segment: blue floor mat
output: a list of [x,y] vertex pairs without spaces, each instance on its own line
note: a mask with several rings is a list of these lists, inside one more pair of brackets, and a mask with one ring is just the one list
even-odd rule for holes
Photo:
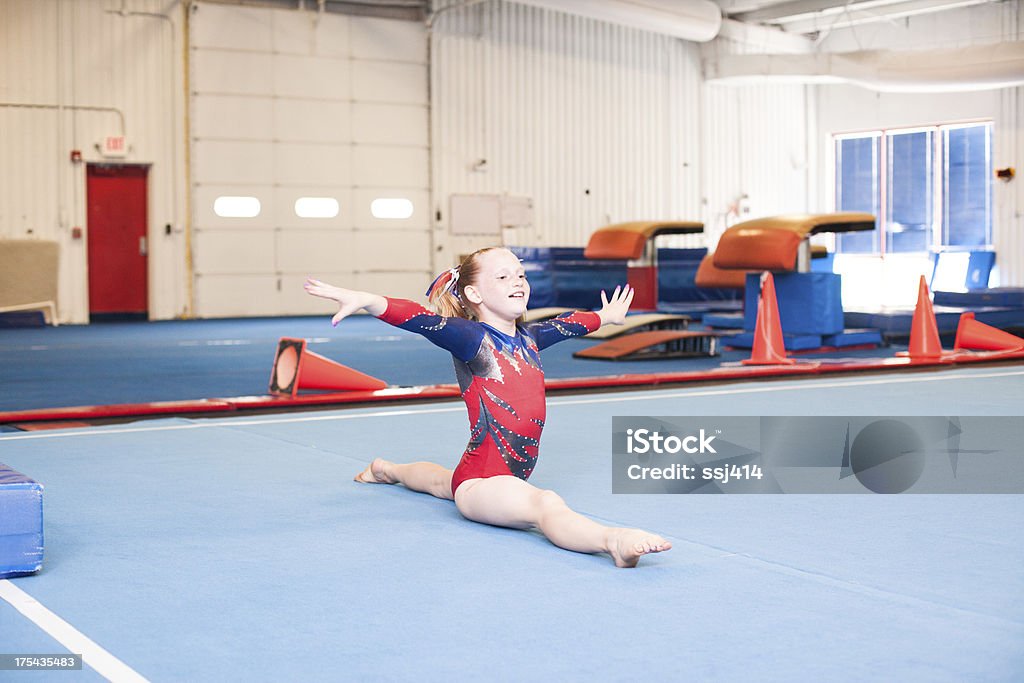
[[[489,680],[631,680],[639,674],[657,680],[744,680],[781,681],[889,679],[905,681],[1015,680],[1024,666],[1024,544],[1019,543],[1024,496],[674,496],[610,494],[610,416],[628,414],[814,414],[831,406],[851,414],[991,414],[998,395],[1008,412],[1024,398],[1018,371],[955,370],[940,382],[930,375],[778,383],[552,399],[535,484],[556,489],[572,506],[609,523],[648,527],[669,536],[676,547],[631,571],[615,570],[607,557],[561,552],[535,533],[495,528],[463,521],[452,504],[395,487],[354,484],[350,477],[376,454],[400,461],[456,459],[467,432],[462,404],[208,420],[163,420],[102,429],[0,436],[5,462],[47,486],[47,557],[43,572],[16,584],[145,676],[158,680],[448,680],[483,671]],[[9,619],[16,643],[31,643],[33,625]]]
[[[0,412],[72,406],[202,399],[266,394],[278,338],[285,336],[307,338],[310,350],[400,387],[455,383],[451,355],[416,334],[392,327],[369,316],[353,316],[334,329],[326,317],[266,319],[183,321],[148,323],[110,323],[42,329],[0,330],[0,370],[6,391],[0,397]],[[541,357],[548,378],[588,377],[634,373],[684,372],[706,370],[749,357],[749,351],[725,351],[721,357],[611,362],[573,359],[572,352],[600,342],[574,338],[545,350]],[[893,356],[895,349],[881,349],[867,353],[841,353],[845,357]]]

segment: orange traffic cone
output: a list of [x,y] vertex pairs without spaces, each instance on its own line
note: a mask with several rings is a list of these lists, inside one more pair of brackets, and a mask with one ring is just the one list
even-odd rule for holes
[[782,331],[774,285],[774,280],[771,272],[765,272],[761,279],[761,292],[758,303],[757,314],[754,333],[754,339],[751,357],[740,362],[745,365],[757,365],[796,364],[795,360],[786,358]]
[[385,382],[328,359],[306,349],[306,339],[280,338],[270,380],[269,393],[294,397],[299,389],[358,390],[377,390],[387,387]]
[[999,329],[977,321],[973,312],[968,312],[961,315],[955,339],[954,350],[1015,351],[1024,350],[1024,339],[1011,334]]
[[913,317],[908,351],[899,353],[896,355],[908,356],[912,359],[927,359],[940,358],[943,353],[936,320],[925,278],[922,274],[920,279],[918,300]]

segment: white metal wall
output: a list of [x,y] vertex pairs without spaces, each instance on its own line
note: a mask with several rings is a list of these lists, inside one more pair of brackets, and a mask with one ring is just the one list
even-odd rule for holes
[[[195,299],[197,316],[274,315],[323,311],[325,304],[305,294],[300,284],[310,274],[340,285],[414,297],[430,279],[429,167],[426,48],[426,29],[418,23],[301,11],[200,3],[191,14],[191,166],[193,185]],[[248,196],[260,199],[262,212],[253,218],[218,217],[212,208],[218,196]],[[294,207],[299,197],[336,198],[341,211],[333,218],[299,218]],[[378,197],[410,199],[414,206],[411,218],[377,219],[370,212],[371,201]]]
[[[1024,185],[1020,176],[1014,182],[997,182],[994,191],[995,213],[993,229],[993,239],[997,254],[997,264],[1000,286],[1024,287]],[[1019,87],[999,91],[999,104],[994,123],[994,144],[993,163],[995,168],[1014,167],[1024,173],[1024,88]],[[1004,5],[999,22],[1002,40],[1019,41],[1024,35],[1024,15],[1017,1]]]
[[54,239],[60,244],[59,317],[62,322],[86,322],[88,318],[87,258],[85,237],[73,239],[73,227],[86,228],[85,163],[71,163],[70,150],[81,150],[85,162],[104,161],[96,146],[108,135],[126,134],[130,150],[124,162],[149,164],[149,306],[151,318],[169,318],[186,312],[182,131],[181,6],[157,0],[0,0],[0,104],[0,212],[0,237]]
[[[814,183],[813,169],[816,121],[813,110],[808,104],[813,96],[813,87],[800,85],[743,85],[705,84],[703,89],[702,136],[705,162],[705,229],[709,245],[713,247],[724,230],[735,223],[759,217],[813,211],[810,189]],[[704,55],[760,53],[764,51],[767,38],[754,31],[747,35],[723,35],[703,48]]]
[[[582,246],[594,230],[609,223],[642,219],[700,219],[700,81],[698,49],[694,43],[542,9],[495,0],[472,6],[441,10],[433,26],[431,42],[431,94],[434,152],[434,207],[441,217],[436,223],[437,267],[447,266],[455,256],[494,239],[450,238],[447,223],[448,200],[452,193],[505,193],[533,198],[533,230],[521,230],[511,239],[520,244]],[[677,238],[676,245],[703,245],[701,237]]]

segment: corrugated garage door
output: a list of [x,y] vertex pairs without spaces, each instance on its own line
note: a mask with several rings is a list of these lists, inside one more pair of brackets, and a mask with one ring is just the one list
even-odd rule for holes
[[428,103],[425,29],[419,23],[311,12],[196,3],[190,22],[191,159],[195,312],[198,317],[274,315],[322,312],[325,304],[306,295],[300,285],[310,274],[340,285],[402,296],[416,296],[429,280],[430,256]]

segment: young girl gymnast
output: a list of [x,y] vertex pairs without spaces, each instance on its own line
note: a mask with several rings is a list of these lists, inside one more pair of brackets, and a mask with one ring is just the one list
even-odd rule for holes
[[618,567],[634,567],[642,555],[671,549],[669,540],[639,529],[606,527],[575,512],[553,491],[540,489],[526,482],[536,464],[545,415],[544,378],[538,351],[560,341],[589,333],[606,324],[622,324],[634,294],[630,287],[617,288],[610,298],[602,291],[602,308],[596,312],[579,311],[542,322],[521,324],[531,292],[522,264],[512,252],[502,248],[485,248],[470,255],[457,267],[440,274],[426,294],[436,314],[411,301],[335,287],[310,278],[305,284],[306,292],[339,303],[332,325],[361,309],[392,325],[416,332],[452,354],[460,389],[468,410],[471,429],[470,441],[455,471],[430,462],[398,464],[376,457],[354,480],[363,483],[396,484],[454,502],[461,515],[475,522],[511,528],[536,528],[558,547],[582,553],[607,552]]

